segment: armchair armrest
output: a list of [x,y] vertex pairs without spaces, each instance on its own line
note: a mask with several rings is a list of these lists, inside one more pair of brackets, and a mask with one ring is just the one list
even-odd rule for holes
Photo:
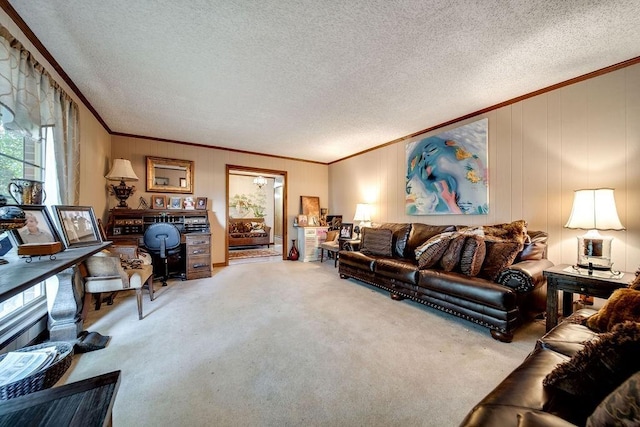
[[511,288],[518,292],[529,292],[543,285],[546,280],[543,275],[543,270],[554,265],[549,259],[541,259],[539,260],[528,260],[513,264],[500,272],[496,280],[497,283]]

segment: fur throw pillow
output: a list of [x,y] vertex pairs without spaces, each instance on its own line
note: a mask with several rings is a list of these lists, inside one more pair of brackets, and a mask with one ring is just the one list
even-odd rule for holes
[[602,334],[599,339],[586,342],[583,349],[578,352],[568,361],[557,365],[555,369],[544,378],[543,384],[550,392],[555,393],[559,392],[584,406],[590,414],[604,398],[633,374],[640,369],[640,323],[632,322],[625,322],[617,325],[610,332]]
[[501,271],[513,264],[518,254],[522,249],[523,245],[517,241],[512,241],[494,240],[485,237],[486,253],[483,265],[481,270],[479,276],[487,279],[491,281],[495,281]]
[[483,226],[484,235],[488,237],[493,237],[501,240],[510,241],[518,241],[523,245],[527,237],[527,223],[523,220],[519,220],[509,223],[500,224],[485,226]]
[[600,332],[608,332],[617,324],[626,321],[631,321],[640,322],[640,290],[622,288],[614,291],[607,301],[599,311],[587,319],[586,325],[591,329]]

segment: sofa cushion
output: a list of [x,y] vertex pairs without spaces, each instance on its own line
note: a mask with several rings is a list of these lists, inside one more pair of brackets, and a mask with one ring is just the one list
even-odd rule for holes
[[587,420],[586,427],[606,426],[635,426],[640,425],[640,372],[636,372],[611,393],[598,405],[593,413]]
[[429,239],[421,245],[415,250],[415,254],[419,269],[430,268],[438,263],[449,245],[453,232],[444,232],[446,233],[441,233],[434,236]]
[[544,258],[546,254],[548,235],[546,232],[529,230],[525,240],[524,245],[522,250],[516,259],[515,262],[530,260],[539,260]]
[[585,343],[584,349],[577,353],[568,361],[559,365],[545,377],[543,384],[553,395],[550,404],[550,410],[557,406],[557,402],[562,402],[561,407],[566,402],[579,402],[588,415],[594,410],[600,401],[634,373],[640,370],[640,323],[630,322],[625,322],[616,325],[611,332],[601,334],[599,339]]
[[425,242],[431,238],[441,233],[455,231],[455,226],[451,225],[433,225],[418,223],[412,223],[406,249],[403,256],[405,258],[413,257],[416,249]]
[[393,234],[392,240],[393,252],[393,256],[400,258],[405,258],[412,255],[407,255],[406,249],[409,236],[411,229],[411,224],[403,223],[384,223],[377,228],[386,229],[390,229]]
[[482,236],[472,235],[467,237],[461,253],[460,262],[460,269],[463,274],[470,276],[477,276],[481,269],[484,260],[486,249],[484,239]]
[[374,271],[374,265],[376,261],[376,257],[367,255],[362,253],[358,251],[343,251],[345,250],[339,252],[339,261],[340,265],[347,265],[351,267],[371,272],[372,274]]
[[514,261],[516,257],[521,250],[523,245],[518,241],[512,241],[500,240],[485,236],[484,242],[485,240],[486,251],[484,261],[479,276],[492,281],[495,281],[501,271],[511,265]]
[[600,310],[595,314],[587,319],[586,323],[587,327],[596,331],[603,332],[609,331],[617,324],[626,321],[631,321],[640,322],[640,290],[622,288],[614,291]]
[[372,228],[366,227],[362,229],[362,234],[360,252],[370,255],[392,256],[392,232],[390,229]]
[[456,268],[459,263],[461,255],[462,250],[467,236],[464,234],[458,233],[452,237],[448,246],[446,250],[442,256],[440,260],[440,265],[444,271],[452,271]]
[[392,258],[380,258],[375,261],[374,270],[376,275],[382,276],[414,285],[418,283],[418,273],[419,271],[416,265],[410,262],[409,260]]

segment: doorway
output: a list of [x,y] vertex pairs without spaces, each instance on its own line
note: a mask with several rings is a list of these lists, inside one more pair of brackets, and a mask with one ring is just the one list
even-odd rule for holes
[[[227,203],[226,214],[225,265],[239,264],[251,262],[261,262],[278,261],[286,259],[287,226],[286,220],[287,216],[287,172],[283,171],[234,165],[226,165],[226,199]],[[270,236],[266,240],[265,235]]]

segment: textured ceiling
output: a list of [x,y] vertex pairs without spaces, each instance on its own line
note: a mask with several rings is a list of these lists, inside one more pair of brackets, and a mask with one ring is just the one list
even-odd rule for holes
[[11,4],[99,114],[112,132],[195,143],[323,162],[331,162],[467,114],[640,55],[640,0],[518,0],[400,1],[378,0],[263,0],[255,3],[244,0],[31,0],[9,0]]

